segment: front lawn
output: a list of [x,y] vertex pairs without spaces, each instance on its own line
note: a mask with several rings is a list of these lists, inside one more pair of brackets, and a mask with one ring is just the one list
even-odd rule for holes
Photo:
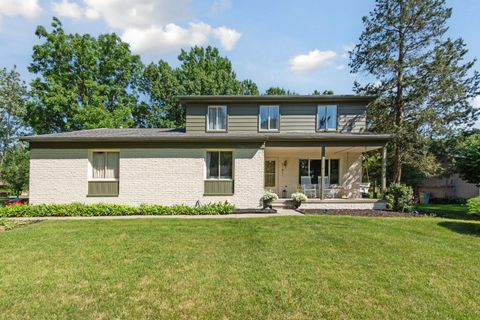
[[62,221],[44,221],[0,234],[0,319],[147,319],[198,318],[250,319],[255,318],[288,319],[317,318],[426,319],[480,319],[480,285],[478,268],[480,259],[480,222],[425,218],[373,218],[338,216],[306,216],[247,219],[217,219],[193,220],[165,219]]
[[478,217],[474,215],[467,214],[468,209],[467,205],[457,204],[416,204],[414,209],[420,212],[430,214],[434,214],[435,216],[454,219],[463,219],[467,220],[478,219]]

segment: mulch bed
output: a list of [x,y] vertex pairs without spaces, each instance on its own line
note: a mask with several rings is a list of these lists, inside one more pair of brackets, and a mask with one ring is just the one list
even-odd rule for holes
[[363,209],[364,210],[355,209],[299,209],[300,212],[304,214],[334,215],[353,216],[376,217],[422,217],[426,215],[418,213],[405,213],[385,210],[381,210]]
[[272,213],[276,213],[278,212],[274,209],[270,209],[269,208],[265,209],[235,209],[234,213],[237,214],[253,214]]

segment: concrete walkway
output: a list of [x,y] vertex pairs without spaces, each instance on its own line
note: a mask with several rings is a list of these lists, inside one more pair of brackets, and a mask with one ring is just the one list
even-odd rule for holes
[[261,218],[270,217],[293,216],[303,216],[303,214],[291,209],[282,209],[277,209],[277,213],[275,213],[247,214],[249,213],[241,214],[213,215],[141,215],[119,216],[106,216],[78,217],[24,217],[8,218],[14,220],[118,220],[141,219],[173,219],[171,218],[180,219],[225,219],[248,218]]

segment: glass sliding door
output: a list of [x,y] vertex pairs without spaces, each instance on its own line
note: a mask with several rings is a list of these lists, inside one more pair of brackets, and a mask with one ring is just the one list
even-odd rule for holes
[[[322,170],[321,165],[321,159],[299,159],[299,184],[301,184],[301,176],[310,176],[311,182],[313,184],[321,184],[320,178]],[[325,183],[327,187],[332,184],[339,184],[339,159],[325,159]]]

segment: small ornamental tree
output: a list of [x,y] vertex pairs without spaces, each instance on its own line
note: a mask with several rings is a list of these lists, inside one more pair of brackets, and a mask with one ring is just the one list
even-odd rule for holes
[[404,212],[411,212],[413,209],[413,189],[409,186],[400,183],[396,183],[391,185],[386,194],[387,208],[395,211]]

